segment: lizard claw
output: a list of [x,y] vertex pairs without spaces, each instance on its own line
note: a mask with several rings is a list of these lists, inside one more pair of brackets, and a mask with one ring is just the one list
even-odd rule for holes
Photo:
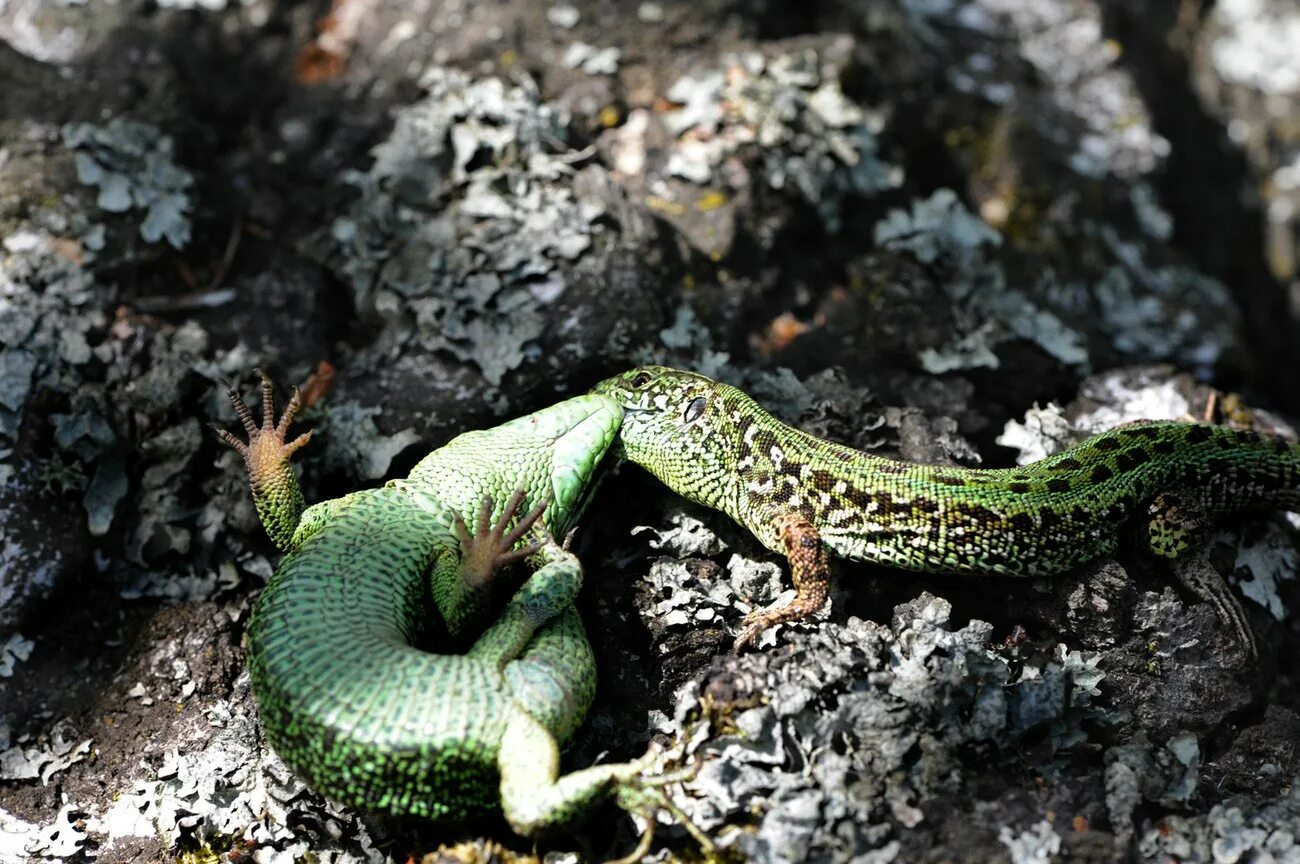
[[[646,824],[636,849],[625,857],[609,862],[609,864],[620,864],[641,861],[648,852],[653,836],[658,810],[665,810],[692,836],[708,860],[713,860],[717,851],[714,843],[671,799],[662,788],[668,785],[688,781],[698,774],[699,765],[697,761],[676,770],[650,775],[642,773],[621,782],[616,792],[616,802],[620,808],[631,814],[639,815]],[[653,764],[653,754],[648,753],[633,764],[645,771]]]
[[258,370],[261,380],[262,421],[260,426],[254,419],[251,411],[239,393],[229,381],[220,379],[229,400],[248,437],[247,442],[241,440],[234,434],[214,423],[210,424],[220,441],[238,452],[244,458],[252,485],[258,489],[274,474],[284,468],[293,453],[305,446],[311,439],[313,432],[309,431],[286,443],[286,435],[291,424],[301,409],[302,401],[300,391],[296,387],[278,423],[274,422],[274,398],[272,381],[265,373]]
[[475,576],[474,581],[485,585],[497,569],[526,558],[538,552],[543,544],[538,540],[517,548],[513,547],[529,533],[542,517],[548,502],[543,498],[507,531],[507,527],[514,518],[526,495],[524,490],[518,489],[508,499],[496,524],[490,524],[494,502],[492,496],[485,496],[481,504],[475,533],[471,534],[462,514],[453,513],[453,528],[460,542],[462,569]]

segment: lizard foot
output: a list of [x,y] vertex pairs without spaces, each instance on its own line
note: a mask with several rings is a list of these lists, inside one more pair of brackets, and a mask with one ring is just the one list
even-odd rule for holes
[[816,527],[803,514],[791,513],[776,519],[777,536],[789,561],[796,592],[794,600],[786,605],[758,610],[746,616],[740,633],[732,646],[736,654],[752,643],[766,630],[778,624],[803,619],[813,614],[824,606],[829,593],[829,562],[827,552]]
[[223,381],[229,399],[248,436],[248,443],[243,442],[232,433],[216,424],[210,424],[221,441],[234,449],[244,458],[250,482],[255,494],[273,485],[288,464],[291,456],[309,442],[313,433],[309,430],[286,444],[286,435],[302,404],[301,393],[296,387],[277,425],[274,420],[274,404],[273,389],[270,377],[261,371],[262,421],[260,428],[254,420],[252,413],[233,386]]
[[[687,831],[700,847],[706,861],[714,860],[717,856],[716,845],[671,799],[663,790],[664,786],[689,780],[697,774],[700,766],[696,763],[677,770],[656,774],[640,774],[619,783],[615,795],[616,804],[626,812],[639,816],[646,824],[636,848],[626,856],[611,860],[606,864],[633,864],[644,859],[652,842],[659,809],[666,811]],[[651,753],[632,764],[649,768]]]
[[507,526],[514,518],[526,495],[524,489],[515,490],[507,501],[496,525],[491,524],[493,501],[492,496],[486,496],[482,501],[475,534],[471,534],[463,517],[458,513],[453,515],[453,526],[461,546],[461,571],[467,583],[476,589],[486,586],[497,569],[535,554],[541,547],[541,543],[533,542],[517,549],[512,547],[527,535],[543,514],[548,501],[542,500],[520,518],[513,528],[507,531]]

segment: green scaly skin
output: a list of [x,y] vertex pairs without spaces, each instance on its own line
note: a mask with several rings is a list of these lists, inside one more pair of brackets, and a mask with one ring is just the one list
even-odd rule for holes
[[822,606],[827,592],[826,553],[923,572],[959,574],[1053,575],[1114,552],[1126,524],[1143,525],[1151,552],[1174,563],[1174,571],[1188,588],[1215,607],[1250,656],[1255,654],[1254,637],[1241,606],[1203,555],[1214,515],[1248,509],[1300,509],[1300,445],[1288,440],[1209,424],[1143,421],[1102,433],[1047,459],[1020,468],[983,470],[912,464],[875,456],[808,435],[775,419],[742,391],[691,372],[650,365],[604,380],[592,391],[615,398],[626,410],[615,453],[647,469],[675,492],[730,515],[769,548],[788,555],[798,594],[792,605],[752,613],[737,641],[737,649],[774,624],[804,617]]
[[[421,461],[407,479],[307,507],[287,458],[308,436],[285,444],[285,434],[301,400],[296,392],[278,426],[272,426],[271,384],[263,377],[263,425],[259,428],[234,390],[227,390],[250,438],[247,445],[219,428],[220,438],[244,455],[258,511],[267,532],[288,553],[254,606],[247,637],[252,684],[267,740],[288,765],[320,792],[345,804],[387,814],[456,819],[500,805],[514,830],[526,836],[566,822],[610,794],[628,809],[642,807],[652,786],[664,779],[643,776],[643,762],[601,765],[559,777],[559,746],[583,720],[595,691],[593,653],[572,603],[582,579],[577,559],[551,539],[570,530],[588,499],[594,476],[619,427],[623,411],[608,397],[584,395],[486,431],[464,433]],[[437,613],[455,636],[467,636],[484,623],[488,583],[495,567],[524,558],[534,570],[514,596],[463,655],[435,655],[412,647]],[[539,505],[505,531],[522,499]],[[460,515],[478,513],[477,524],[465,525]]]

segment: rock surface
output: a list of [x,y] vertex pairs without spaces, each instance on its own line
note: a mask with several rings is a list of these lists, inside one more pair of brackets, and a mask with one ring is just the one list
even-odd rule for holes
[[[647,359],[685,366],[739,383],[788,421],[861,448],[918,461],[996,465],[1039,458],[1094,430],[1132,419],[1194,415],[1280,427],[1300,409],[1300,305],[1296,103],[1295,4],[1280,0],[1169,4],[1074,0],[831,0],[819,3],[340,0],[320,32],[326,5],[243,0],[0,1],[0,611],[0,861],[81,861],[510,860],[539,851],[554,862],[625,855],[636,839],[630,819],[600,819],[534,848],[499,821],[432,827],[380,824],[329,804],[297,781],[261,742],[240,642],[250,606],[277,559],[258,526],[238,463],[203,427],[230,421],[218,381],[250,387],[259,366],[283,385],[307,381],[316,439],[301,460],[312,501],[396,476],[452,434],[531,410]],[[1211,609],[1189,601],[1149,560],[1130,552],[1053,580],[948,580],[841,563],[829,613],[767,636],[757,653],[728,655],[732,629],[747,609],[774,601],[789,585],[776,561],[727,520],[676,500],[628,469],[609,481],[578,543],[590,573],[581,608],[602,661],[600,696],[565,763],[636,756],[652,738],[702,761],[700,774],[673,792],[675,804],[734,858],[764,861],[1300,861],[1300,691],[1296,523],[1278,515],[1224,524],[1214,558],[1244,594],[1264,651],[1259,667],[1235,667]],[[688,834],[665,821],[653,846],[655,861],[698,854]],[[1214,399],[1209,384],[1246,396]]]

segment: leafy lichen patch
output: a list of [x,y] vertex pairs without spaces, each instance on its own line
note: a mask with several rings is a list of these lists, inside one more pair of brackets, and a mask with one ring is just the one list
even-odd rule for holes
[[605,206],[595,197],[584,195],[575,180],[585,155],[565,148],[567,115],[541,100],[534,89],[493,78],[476,79],[456,70],[434,67],[424,76],[425,98],[399,111],[391,136],[374,150],[374,164],[368,172],[352,175],[361,195],[352,213],[335,221],[332,234],[343,256],[342,268],[359,309],[383,322],[380,353],[410,349],[445,352],[476,365],[490,384],[497,385],[535,351],[546,322],[545,308],[565,290],[568,269],[590,246]]
[[155,243],[165,239],[175,250],[185,247],[190,239],[190,214],[193,208],[189,190],[193,183],[193,174],[175,163],[173,140],[153,125],[117,117],[102,126],[84,123],[64,125],[62,135],[65,146],[74,151],[78,178],[82,184],[98,187],[96,204],[107,213],[122,213],[134,210],[145,211],[138,233],[146,242]]

